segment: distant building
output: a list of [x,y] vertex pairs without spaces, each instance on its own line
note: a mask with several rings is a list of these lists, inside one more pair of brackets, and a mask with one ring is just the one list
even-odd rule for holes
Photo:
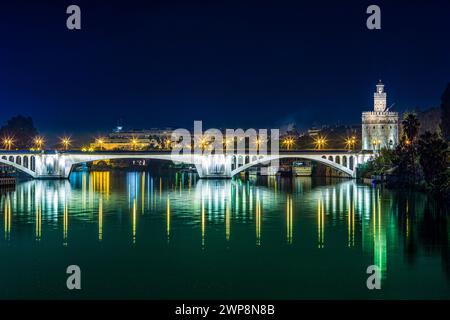
[[384,85],[380,80],[376,87],[376,91],[374,94],[374,111],[362,112],[362,150],[370,150],[374,151],[379,150],[382,148],[386,148],[393,149],[398,143],[398,112],[391,112],[387,107],[387,95],[384,89]]
[[315,128],[317,127],[313,127],[309,129],[308,130],[308,135],[312,137],[318,136],[321,130],[322,129]]
[[159,149],[166,147],[165,143],[167,139],[170,139],[173,129],[169,128],[159,129],[160,128],[155,128],[140,130],[125,130],[121,127],[116,127],[108,136],[96,139],[93,143],[90,144],[90,148],[100,150],[136,150]]

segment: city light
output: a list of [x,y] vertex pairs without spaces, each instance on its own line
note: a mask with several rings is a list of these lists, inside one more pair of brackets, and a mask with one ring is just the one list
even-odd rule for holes
[[203,151],[204,151],[208,144],[208,139],[206,137],[202,137],[199,142],[199,145],[202,150]]
[[13,146],[14,140],[12,138],[8,137],[7,137],[3,139],[3,144],[5,149],[10,150],[11,150],[12,144]]
[[99,145],[101,151],[102,150],[103,150],[104,139],[102,138],[97,138],[96,140],[96,144]]
[[41,150],[45,142],[43,138],[44,137],[37,136],[39,137],[35,137],[34,141],[35,149],[37,150]]
[[290,138],[285,138],[282,143],[282,144],[287,147],[286,148],[287,150],[291,150],[293,146],[295,141],[293,140],[295,139],[288,137]]
[[234,143],[234,139],[230,138],[226,138],[224,143],[226,147],[227,148]]
[[136,150],[138,144],[138,140],[136,138],[132,138],[130,141],[131,145],[132,145],[132,149],[135,150]]
[[71,138],[69,137],[64,137],[60,139],[60,141],[63,146],[65,150],[69,150],[68,149],[71,143]]
[[320,136],[316,138],[314,142],[316,149],[324,149],[325,146],[327,142],[326,138]]
[[345,144],[347,149],[349,150],[353,150],[355,148],[356,142],[356,137],[354,136],[350,137],[349,137],[345,139]]
[[171,141],[168,137],[165,141],[165,147],[166,149],[170,149],[171,145]]
[[373,145],[376,146],[381,144],[381,141],[378,139],[374,139],[372,142]]
[[259,151],[259,148],[262,142],[263,141],[259,138],[256,138],[255,141],[256,150]]

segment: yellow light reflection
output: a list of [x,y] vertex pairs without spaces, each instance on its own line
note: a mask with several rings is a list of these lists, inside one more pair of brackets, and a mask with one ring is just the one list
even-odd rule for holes
[[42,209],[39,203],[36,208],[36,240],[39,241],[40,241],[42,233]]
[[255,221],[256,229],[256,245],[259,246],[261,245],[261,207],[259,195],[259,191],[257,194],[256,203],[256,217]]
[[286,236],[287,242],[288,244],[292,244],[293,236],[293,210],[292,197],[288,195],[287,197],[286,216]]
[[350,202],[350,199],[347,205],[348,205],[348,247],[353,247],[355,244],[355,201],[353,198]]
[[317,211],[318,219],[318,248],[324,248],[324,211],[325,213],[324,206],[324,202],[320,197],[318,200],[318,207]]
[[169,243],[170,239],[170,205],[170,198],[168,194],[167,198],[166,211],[166,232],[167,240]]
[[4,225],[5,239],[9,240],[10,239],[11,225],[11,202],[9,194],[8,194],[5,199],[4,210]]
[[99,219],[98,226],[98,233],[99,241],[102,241],[103,235],[103,198],[100,194],[99,198],[98,215],[98,221]]

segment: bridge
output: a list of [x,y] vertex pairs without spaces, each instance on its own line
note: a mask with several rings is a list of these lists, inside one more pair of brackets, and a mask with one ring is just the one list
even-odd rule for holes
[[194,165],[201,178],[231,178],[237,174],[251,167],[258,165],[270,165],[270,161],[280,159],[295,158],[315,161],[335,169],[351,177],[356,177],[356,169],[358,165],[373,157],[373,153],[365,153],[353,151],[335,150],[299,150],[281,151],[277,154],[250,154],[246,152],[238,152],[231,154],[173,154],[169,151],[97,151],[93,152],[71,151],[25,151],[3,150],[0,154],[0,163],[8,165],[36,179],[68,178],[73,168],[77,164],[103,160],[126,159],[146,159],[165,160]]

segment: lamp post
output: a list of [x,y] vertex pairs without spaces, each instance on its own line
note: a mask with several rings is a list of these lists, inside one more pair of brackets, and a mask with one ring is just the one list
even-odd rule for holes
[[12,144],[13,146],[13,139],[9,137],[7,137],[3,139],[3,144],[5,149],[10,150],[11,150]]
[[104,140],[102,138],[98,138],[97,140],[96,138],[96,144],[98,144],[100,146],[100,150],[104,150],[103,149]]
[[283,140],[283,144],[285,145],[287,150],[291,150],[292,147],[294,143],[294,139],[289,137],[290,138],[287,138]]
[[41,137],[39,136],[34,139],[35,148],[38,150],[41,150],[44,144],[44,139]]
[[65,151],[66,150],[67,152],[69,145],[70,147],[71,141],[70,137],[65,137],[61,138],[61,143],[63,146]]
[[354,150],[356,143],[356,137],[352,136],[353,137],[348,137],[345,141],[346,146],[348,150]]
[[136,150],[138,142],[139,141],[135,138],[133,138],[131,139],[132,149],[135,150]]
[[326,144],[326,139],[324,137],[320,137],[320,136],[314,141],[316,142],[314,142],[317,149],[319,149],[319,150],[324,148]]

